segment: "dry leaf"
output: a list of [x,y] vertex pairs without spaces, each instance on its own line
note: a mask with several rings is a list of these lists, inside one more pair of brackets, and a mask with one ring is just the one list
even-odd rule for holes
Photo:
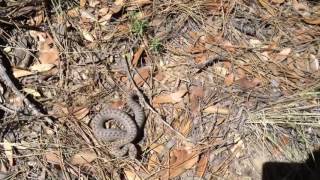
[[238,85],[239,85],[240,89],[245,90],[253,89],[254,88],[260,84],[262,82],[257,78],[252,79],[254,80],[250,80],[246,78],[241,78],[243,79],[240,79],[234,82]]
[[127,180],[142,180],[136,173],[128,170],[124,170],[124,172],[126,176]]
[[165,150],[165,146],[162,144],[161,144],[154,143],[150,145],[150,149],[155,152],[159,154],[160,154]]
[[59,52],[57,48],[55,47],[54,42],[50,35],[47,33],[40,32],[34,31],[30,31],[30,35],[36,40],[38,40],[39,58],[40,62],[43,64],[52,64],[59,65],[60,60],[59,57]]
[[70,162],[72,163],[70,164],[77,165],[83,165],[91,163],[93,161],[97,158],[97,154],[95,152],[91,151],[83,151],[81,152],[80,152],[76,154],[72,157]]
[[93,22],[97,21],[96,17],[90,12],[86,10],[81,9],[80,12],[81,18],[83,18],[87,19],[92,22]]
[[81,108],[83,107],[81,107],[76,108],[74,109],[72,115],[73,113],[73,115],[77,120],[81,120],[82,119],[89,113],[89,109],[86,107]]
[[153,3],[152,2],[151,0],[132,0],[128,3],[131,5],[139,6],[143,6],[149,4]]
[[213,66],[213,69],[215,73],[219,76],[223,78],[226,77],[226,76],[228,73],[229,72],[227,68],[223,67],[222,68],[220,64],[217,64]]
[[296,1],[298,0],[293,0],[292,2],[293,8],[296,12],[300,14],[301,16],[306,17],[310,16],[310,9],[307,4]]
[[274,61],[281,62],[287,58],[291,52],[292,51],[291,48],[285,48],[279,52],[274,59]]
[[89,5],[90,7],[94,7],[99,4],[100,4],[100,1],[98,0],[89,0]]
[[164,179],[171,179],[180,175],[187,170],[190,169],[198,162],[199,156],[196,151],[194,151],[190,150],[186,148],[184,149],[177,149],[173,150],[170,152],[169,169],[166,170],[164,175],[163,178]]
[[61,160],[59,154],[59,152],[57,151],[49,151],[51,152],[46,152],[45,155],[44,155],[47,161],[48,162],[54,164],[60,164]]
[[13,150],[12,143],[11,143],[5,139],[4,138],[3,146],[5,154],[9,162],[9,164],[12,168],[13,164]]
[[86,2],[86,0],[80,0],[80,4],[79,2],[81,8],[83,8],[85,6]]
[[125,1],[123,0],[116,0],[113,5],[110,9],[114,15],[114,13],[118,13],[122,8],[125,3]]
[[132,61],[131,61],[133,66],[136,67],[141,56],[145,49],[145,46],[142,44],[134,55]]
[[194,60],[196,64],[198,64],[205,63],[207,59],[207,57],[203,52],[202,54],[195,57]]
[[22,90],[28,94],[30,94],[35,97],[41,97],[41,94],[37,91],[33,89],[29,88],[23,88]]
[[37,11],[35,16],[33,17],[31,17],[30,22],[29,20],[31,26],[38,26],[43,22],[44,18],[44,11]]
[[200,112],[199,100],[201,97],[202,99],[204,95],[204,91],[203,87],[199,86],[194,86],[190,87],[190,108],[192,113],[197,114],[199,112]]
[[33,72],[26,70],[19,69],[15,68],[13,68],[13,74],[15,78],[23,77],[31,75],[35,74]]
[[285,0],[271,0],[273,3],[280,4],[284,3]]
[[210,106],[206,108],[202,111],[205,113],[211,114],[214,113],[228,115],[230,113],[228,108],[226,108],[215,106]]
[[227,86],[229,86],[233,84],[235,79],[234,74],[232,73],[228,75],[227,75],[224,80],[224,84]]
[[273,16],[277,15],[276,14],[276,10],[271,6],[267,0],[258,0],[261,5]]
[[155,96],[157,97],[153,98],[153,103],[158,104],[169,103],[173,103],[171,104],[177,103],[183,100],[183,96],[189,91],[186,90],[180,90],[174,93],[163,95]]
[[79,17],[80,15],[79,9],[80,8],[76,7],[74,8],[73,8],[67,11],[67,15],[71,17]]
[[134,75],[133,79],[138,86],[142,86],[150,76],[150,74],[151,68],[148,66],[144,66],[146,67],[142,67],[137,70],[138,73]]
[[155,168],[159,167],[160,163],[161,164],[159,159],[157,155],[157,153],[151,153],[151,157],[150,155],[147,166],[148,171],[153,171]]
[[196,171],[196,175],[199,177],[203,177],[204,174],[208,164],[209,156],[209,152],[208,152],[204,154],[203,154],[200,159],[197,166]]
[[83,32],[82,30],[82,34],[85,39],[91,42],[94,42],[95,41],[93,35],[89,32],[84,30]]
[[306,23],[314,25],[320,25],[320,18],[319,17],[313,18],[308,18],[310,17],[302,19],[306,22]]
[[30,68],[31,71],[44,72],[51,70],[54,66],[55,68],[55,65],[53,64],[34,64],[36,65],[32,65]]

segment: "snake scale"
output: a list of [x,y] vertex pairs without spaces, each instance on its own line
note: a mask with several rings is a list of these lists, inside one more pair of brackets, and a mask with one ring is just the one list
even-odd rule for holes
[[[94,135],[99,139],[103,141],[111,142],[110,153],[117,157],[122,157],[128,153],[130,158],[135,158],[137,154],[137,149],[132,143],[136,138],[139,130],[141,130],[144,125],[145,117],[143,109],[140,104],[135,101],[136,94],[132,93],[128,96],[127,104],[132,110],[136,119],[134,120],[126,113],[120,110],[108,108],[102,111],[93,118],[92,123],[92,127]],[[114,120],[124,126],[124,130],[112,128],[110,129],[105,128],[105,123],[111,120]]]

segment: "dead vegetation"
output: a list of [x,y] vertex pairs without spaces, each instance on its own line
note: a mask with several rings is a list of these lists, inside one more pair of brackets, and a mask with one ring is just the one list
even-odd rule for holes
[[[42,114],[35,115],[25,101],[3,82],[1,88],[1,140],[0,179],[137,179],[241,179],[245,178],[260,179],[263,163],[269,161],[296,162],[306,160],[308,153],[319,149],[319,109],[320,5],[317,1],[295,0],[269,0],[247,1],[225,0],[183,0],[177,1],[147,0],[121,0],[111,1],[93,0],[9,1],[3,0],[0,6],[1,61],[14,84]],[[109,153],[107,143],[97,140],[92,133],[90,121],[101,109],[108,107],[126,109],[126,96],[138,87],[147,101],[143,104],[147,119],[142,139],[137,145],[140,156],[134,160],[113,157]],[[123,63],[124,59],[128,60],[132,78],[128,77]]]

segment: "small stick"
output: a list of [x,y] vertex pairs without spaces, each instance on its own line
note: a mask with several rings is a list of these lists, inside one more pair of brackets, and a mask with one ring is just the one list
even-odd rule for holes
[[155,113],[164,125],[166,126],[175,133],[181,138],[186,141],[192,142],[190,140],[182,135],[182,134],[173,128],[169,123],[165,121],[162,117],[149,103],[145,98],[143,94],[138,87],[133,79],[133,78],[130,72],[129,65],[128,60],[127,62],[127,57],[124,57],[123,60],[124,61],[123,63],[125,67],[128,78],[132,83],[139,97],[139,98],[143,100],[144,104],[146,104],[148,108],[151,112]]

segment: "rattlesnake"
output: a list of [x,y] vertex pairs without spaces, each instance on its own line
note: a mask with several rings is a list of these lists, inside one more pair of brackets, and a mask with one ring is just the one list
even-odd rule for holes
[[[135,121],[126,113],[120,110],[108,108],[102,111],[97,115],[93,118],[91,126],[92,126],[93,132],[96,137],[101,140],[111,142],[110,153],[118,157],[122,157],[128,153],[130,158],[135,158],[137,154],[136,147],[132,143],[136,138],[139,130],[141,130],[144,123],[145,117],[142,107],[135,100],[136,95],[133,93],[131,93],[128,98],[127,103],[134,113]],[[115,129],[105,129],[105,123],[111,119],[116,121],[123,125],[125,130]]]

